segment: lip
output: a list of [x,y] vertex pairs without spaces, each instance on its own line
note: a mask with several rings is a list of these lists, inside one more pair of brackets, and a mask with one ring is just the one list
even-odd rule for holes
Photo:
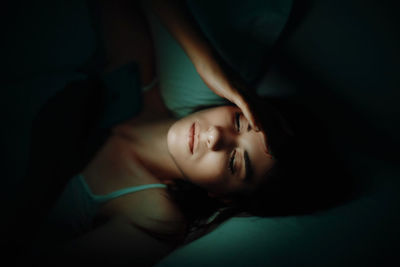
[[190,128],[189,130],[188,139],[188,146],[191,153],[192,154],[193,154],[194,144],[195,127],[195,124],[193,123]]

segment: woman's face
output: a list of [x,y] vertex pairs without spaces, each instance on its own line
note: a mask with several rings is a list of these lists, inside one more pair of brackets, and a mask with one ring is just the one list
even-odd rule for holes
[[265,173],[269,171],[275,162],[271,155],[266,152],[264,142],[264,133],[253,130],[239,108],[231,106],[222,106],[199,111],[179,120],[170,127],[167,138],[169,152],[176,164],[187,180],[205,189],[214,195],[221,196],[231,193],[253,191],[261,181]]

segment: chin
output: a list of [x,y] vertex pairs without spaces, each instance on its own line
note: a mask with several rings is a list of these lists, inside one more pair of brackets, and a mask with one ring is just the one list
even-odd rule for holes
[[180,130],[181,129],[179,125],[173,124],[168,131],[167,136],[167,145],[168,151],[173,159],[177,165],[179,165],[178,163],[181,159],[185,159],[186,156],[184,150],[184,142],[181,141],[185,139],[184,138]]
[[167,136],[167,145],[168,151],[172,159],[176,166],[179,170],[184,180],[188,181],[188,178],[183,171],[181,167],[180,163],[182,163],[182,158],[184,162],[186,159],[181,150],[182,148],[182,144],[181,140],[182,136],[179,135],[178,127],[174,127],[175,123],[174,125],[172,125],[168,131]]

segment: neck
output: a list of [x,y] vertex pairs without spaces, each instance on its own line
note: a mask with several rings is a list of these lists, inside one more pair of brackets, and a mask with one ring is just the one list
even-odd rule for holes
[[153,175],[164,182],[182,178],[182,174],[173,160],[169,152],[167,144],[167,138],[168,130],[175,121],[172,119],[167,119],[169,120],[156,121],[148,123],[140,123],[131,128],[131,136],[133,135],[135,154],[142,165]]

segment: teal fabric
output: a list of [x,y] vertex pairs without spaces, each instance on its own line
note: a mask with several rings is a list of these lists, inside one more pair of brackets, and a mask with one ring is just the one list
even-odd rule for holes
[[85,192],[89,197],[90,200],[94,203],[98,204],[102,204],[111,200],[127,194],[133,193],[139,191],[154,188],[166,188],[167,186],[163,184],[149,184],[132,187],[126,188],[112,192],[106,195],[96,195],[92,193],[89,187],[85,181],[83,176],[82,175],[78,175],[77,179],[80,181]]

